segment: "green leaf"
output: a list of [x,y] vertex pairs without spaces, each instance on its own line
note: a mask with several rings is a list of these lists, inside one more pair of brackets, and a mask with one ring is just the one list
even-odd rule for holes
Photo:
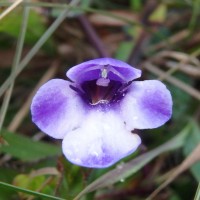
[[152,13],[150,17],[150,21],[154,21],[162,23],[160,22],[162,22],[166,19],[167,13],[167,6],[164,4],[160,4],[162,5],[159,5],[157,9]]
[[[13,12],[12,12],[6,17],[1,20],[0,32],[3,32],[13,36],[13,37],[17,38],[19,33],[22,19],[22,13],[21,9],[18,9]],[[32,11],[30,12],[29,25],[28,24],[29,30],[32,30],[33,28],[39,33],[45,32],[44,31],[44,25],[41,23],[42,21],[41,15],[39,19],[39,15],[36,12]],[[36,39],[34,39],[35,34],[31,35],[32,38],[31,39],[29,34],[27,34],[28,40],[28,41],[32,40],[32,41]],[[37,29],[35,28],[36,26],[37,28]],[[31,27],[32,25],[32,29]]]
[[[30,10],[30,13],[28,21],[27,32],[25,38],[25,42],[29,44],[34,44],[41,36],[45,31],[44,17],[34,10]],[[9,13],[9,15],[2,19],[1,22],[0,29],[0,33],[5,33],[15,38],[18,38],[19,33],[22,20],[23,16],[22,15],[22,11],[20,7],[19,9],[15,9],[14,11]],[[48,42],[47,45],[50,45]]]
[[[196,122],[192,121],[191,120],[192,129],[191,133],[187,136],[186,145],[185,143],[183,151],[186,157],[193,151],[200,142],[200,129]],[[193,165],[190,169],[192,173],[198,182],[199,180],[200,182],[200,164],[198,161],[197,163]]]
[[183,146],[184,145],[186,136],[190,133],[191,128],[191,124],[188,124],[180,133],[169,141],[158,147],[130,161],[125,164],[121,165],[122,166],[119,165],[114,169],[105,174],[93,182],[84,189],[75,199],[76,200],[78,199],[85,194],[89,192],[95,191],[97,189],[105,187],[111,185],[132,175],[157,156],[161,154],[162,153],[169,151],[174,150]]
[[8,143],[8,145],[4,145],[0,146],[0,152],[7,153],[14,157],[19,159],[23,161],[37,161],[35,160],[43,159],[50,156],[56,156],[61,154],[61,148],[57,146],[52,144],[48,144],[40,141],[34,141],[28,137],[17,134],[11,133],[4,130],[2,132],[4,138]]
[[[41,189],[40,192],[48,194],[52,194],[54,193],[54,189],[56,186],[56,180],[55,178],[50,181],[52,182],[50,182],[43,187],[41,188],[45,182],[47,179],[48,178],[44,175],[35,176],[31,176],[31,174],[19,174],[14,178],[13,183],[14,185],[18,187],[34,191],[37,191],[40,187]],[[29,195],[31,194],[25,194],[20,192],[19,195],[22,199],[26,199],[31,196]]]
[[131,0],[130,3],[131,9],[135,11],[137,11],[141,10],[142,6],[142,4],[141,0]]
[[126,61],[128,58],[131,52],[131,51],[133,48],[134,43],[129,41],[123,41],[125,42],[121,42],[118,49],[117,49],[115,57],[118,59]]
[[135,27],[128,27],[126,30],[127,34],[133,38],[135,39],[133,40],[129,40],[121,42],[119,46],[116,51],[115,55],[115,59],[116,57],[117,59],[125,61],[128,60],[129,57],[131,53],[133,48],[134,48],[136,42],[141,33],[141,28],[139,27],[133,26]]

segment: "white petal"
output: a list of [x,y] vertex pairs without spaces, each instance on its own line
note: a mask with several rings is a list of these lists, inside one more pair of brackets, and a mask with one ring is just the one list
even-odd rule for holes
[[43,85],[38,91],[34,97],[32,101],[31,109],[32,119],[35,124],[43,131],[47,134],[54,138],[58,139],[62,139],[66,134],[68,132],[80,126],[84,118],[85,109],[83,105],[82,99],[78,95],[78,94],[69,87],[70,82],[60,79],[52,79]]
[[91,111],[85,119],[84,123],[81,128],[75,130],[66,135],[63,141],[63,152],[69,161],[78,165],[95,168],[100,168],[107,167],[115,163],[124,157],[130,154],[135,151],[140,144],[141,140],[139,136],[130,132],[125,129],[125,125],[121,119],[116,113],[112,112]]
[[172,98],[170,92],[162,82],[155,80],[150,80],[146,81],[136,81],[132,83],[126,95],[120,103],[120,105],[122,116],[127,126],[130,130],[137,129],[147,129],[156,128],[162,125],[166,122],[171,118],[172,110]]

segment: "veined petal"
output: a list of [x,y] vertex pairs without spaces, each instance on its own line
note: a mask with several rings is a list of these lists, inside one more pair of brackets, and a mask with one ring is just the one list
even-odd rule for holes
[[52,79],[42,86],[38,91],[34,97],[32,101],[31,109],[32,119],[35,124],[43,131],[47,134],[54,138],[58,139],[62,139],[66,134],[68,132],[80,126],[83,118],[84,113],[84,109],[82,101],[78,95],[69,86],[70,82],[60,79]]
[[147,81],[136,81],[131,84],[129,90],[124,98],[121,102],[121,110],[123,117],[124,121],[126,122],[127,128],[131,130],[136,129],[149,129],[158,127],[162,125],[170,119],[172,112],[172,101],[171,94],[163,83],[159,81],[155,80],[149,80]]
[[98,79],[100,75],[100,69],[104,66],[111,66],[113,70],[110,71],[108,77],[113,80],[120,81],[124,79],[127,83],[128,82],[141,76],[141,70],[137,69],[122,61],[116,59],[108,58],[98,58],[100,59],[96,59],[84,62],[80,64],[73,67],[67,71],[67,77],[68,77],[73,81],[79,83],[83,83],[81,82],[88,81]]
[[130,154],[135,151],[140,144],[141,140],[139,136],[130,132],[125,129],[125,124],[117,114],[111,111],[112,112],[91,111],[84,121],[81,127],[67,134],[64,138],[62,146],[64,154],[68,160],[75,164],[82,166],[94,168],[102,168],[107,167],[115,163],[124,157]]

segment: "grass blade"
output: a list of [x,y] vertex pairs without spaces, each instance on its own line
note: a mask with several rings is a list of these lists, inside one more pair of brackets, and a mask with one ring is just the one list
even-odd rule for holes
[[0,153],[6,153],[10,155],[23,161],[35,161],[46,158],[48,157],[61,155],[61,148],[58,146],[51,144],[39,141],[33,141],[32,139],[22,135],[18,134],[11,133],[3,130],[2,132],[4,133],[6,142],[7,140],[8,145],[1,145],[0,148]]
[[169,151],[182,147],[185,142],[185,139],[188,133],[190,132],[191,126],[189,123],[180,133],[169,141],[163,144],[155,149],[144,154],[130,161],[123,165],[118,167],[115,169],[110,171],[99,178],[86,187],[82,192],[78,194],[78,196],[73,200],[77,200],[85,194],[89,192],[91,192],[97,189],[108,186],[128,177],[129,176],[135,173],[145,165],[157,156],[164,152]]
[[199,182],[198,186],[194,199],[195,200],[199,200],[200,198],[200,184]]
[[38,192],[30,190],[15,186],[14,185],[3,182],[0,181],[0,188],[2,187],[12,190],[19,192],[20,192],[32,195],[39,197],[46,198],[46,199],[59,200],[65,200],[65,199],[53,196]]

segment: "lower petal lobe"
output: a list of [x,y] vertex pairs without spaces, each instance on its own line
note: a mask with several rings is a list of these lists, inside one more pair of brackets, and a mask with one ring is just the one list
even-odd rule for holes
[[108,167],[114,164],[122,158],[130,154],[135,151],[140,144],[141,140],[139,136],[130,132],[125,129],[125,125],[121,118],[114,112],[104,112],[96,110],[92,110],[85,118],[84,123],[81,127],[71,132],[64,137],[62,148],[63,148],[63,152],[67,159],[73,163],[81,166],[95,168],[101,168]]
[[124,121],[126,122],[127,128],[131,130],[136,129],[147,129],[156,128],[162,125],[170,119],[172,112],[172,101],[171,94],[163,83],[159,81],[155,80],[150,80],[146,81],[136,81],[131,84],[129,89],[126,95],[122,101],[120,106]]
[[32,102],[31,109],[32,119],[35,124],[43,131],[47,134],[54,138],[58,139],[62,139],[66,134],[68,132],[80,126],[82,122],[83,117],[84,113],[84,108],[82,100],[77,94],[77,93],[70,88],[70,82],[60,79],[52,79],[42,86],[38,91],[34,97]]

